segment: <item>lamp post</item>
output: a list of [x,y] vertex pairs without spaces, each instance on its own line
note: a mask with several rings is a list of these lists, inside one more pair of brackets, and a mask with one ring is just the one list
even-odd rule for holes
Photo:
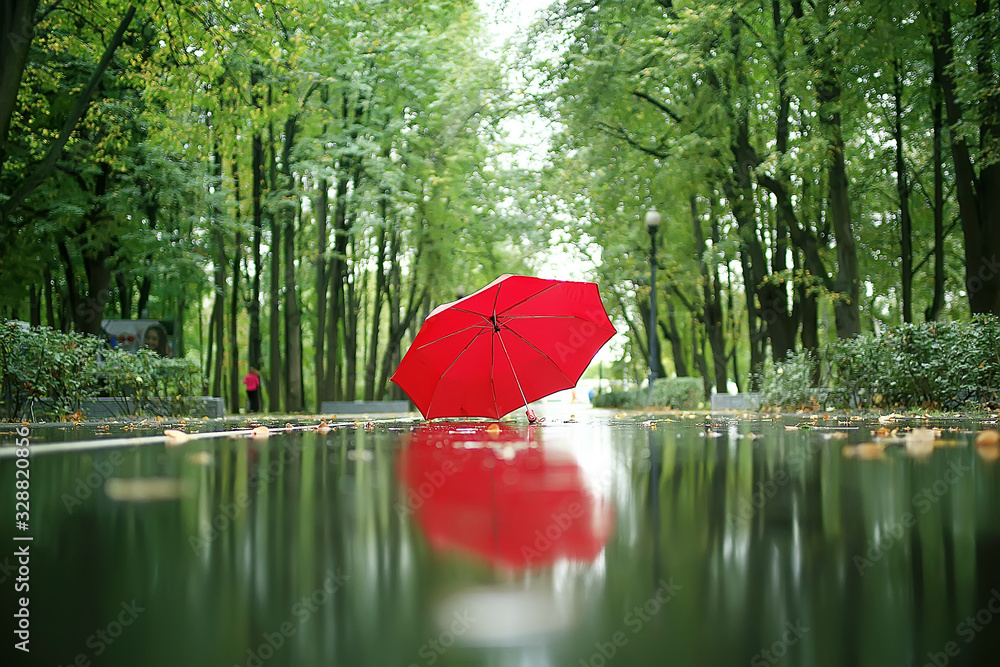
[[662,216],[654,207],[645,213],[645,224],[650,236],[650,268],[651,282],[650,305],[649,340],[649,374],[648,403],[652,398],[653,383],[656,377],[657,362],[659,358],[658,339],[656,328],[657,323],[656,302],[656,235]]

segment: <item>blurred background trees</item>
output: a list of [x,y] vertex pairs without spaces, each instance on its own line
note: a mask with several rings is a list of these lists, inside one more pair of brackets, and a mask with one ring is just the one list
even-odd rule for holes
[[[895,323],[1000,312],[998,127],[998,10],[989,0],[886,2],[870,0],[746,0],[708,4],[661,0],[563,0],[538,13],[536,22],[502,50],[490,49],[488,13],[473,0],[321,2],[160,2],[15,0],[4,9],[0,102],[0,315],[65,330],[98,333],[103,317],[175,319],[178,353],[197,360],[209,378],[207,390],[238,410],[246,366],[262,369],[269,410],[317,409],[320,400],[391,397],[388,377],[429,309],[510,272],[597,280],[622,335],[610,347],[612,374],[639,380],[648,366],[649,306],[647,208],[661,210],[657,329],[666,374],[702,376],[706,392],[749,388],[760,364]],[[546,129],[517,144],[518,129],[531,123]]]

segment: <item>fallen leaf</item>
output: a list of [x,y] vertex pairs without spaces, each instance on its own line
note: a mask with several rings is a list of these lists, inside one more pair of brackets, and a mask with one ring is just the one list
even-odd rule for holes
[[864,443],[857,445],[848,445],[843,448],[842,452],[843,456],[850,458],[857,458],[863,460],[876,460],[884,458],[884,445],[877,443]]
[[166,437],[165,445],[170,446],[176,446],[188,442],[190,439],[190,435],[182,431],[173,429],[167,429],[163,432]]
[[167,500],[179,498],[184,493],[184,486],[181,480],[175,478],[159,477],[137,477],[135,478],[112,478],[107,480],[104,487],[106,495],[113,500],[120,501],[144,501]]
[[267,439],[270,435],[270,430],[265,426],[259,426],[254,428],[251,432],[250,437],[253,439]]
[[933,451],[935,444],[935,440],[941,435],[941,430],[932,428],[915,428],[904,435],[905,446],[908,454],[918,458],[924,458],[930,455]]
[[992,445],[987,445],[977,446],[976,451],[982,460],[987,463],[993,463],[1000,459],[1000,446],[994,444]]
[[213,456],[208,452],[203,451],[199,452],[193,452],[187,455],[185,458],[188,462],[198,465],[210,465],[213,461]]
[[982,447],[997,446],[1000,442],[1000,432],[994,429],[989,429],[978,433],[975,439],[975,445],[977,448]]

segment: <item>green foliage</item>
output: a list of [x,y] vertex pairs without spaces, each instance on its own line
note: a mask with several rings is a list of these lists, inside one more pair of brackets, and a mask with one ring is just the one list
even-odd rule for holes
[[103,353],[104,361],[102,368],[103,394],[116,400],[121,411],[128,414],[138,414],[147,413],[169,415],[187,414],[194,408],[194,397],[201,393],[203,379],[198,364],[186,359],[163,359],[150,350],[142,349],[133,354],[117,349]]
[[889,329],[881,335],[866,333],[854,339],[838,341],[830,348],[830,360],[833,373],[830,401],[833,405],[866,408],[889,407],[915,407],[949,409],[996,404],[1000,386],[1000,320],[991,316],[981,316],[967,322],[938,322],[903,325]]
[[775,407],[818,407],[822,401],[822,391],[818,391],[813,382],[817,361],[815,357],[808,349],[802,352],[790,354],[784,361],[766,363],[760,375],[760,385],[763,405]]
[[852,339],[835,340],[827,349],[830,372],[829,389],[817,389],[811,380],[817,361],[807,352],[791,355],[785,362],[766,365],[761,375],[763,405],[789,407],[829,407],[872,409],[888,408],[957,409],[997,405],[1000,392],[1000,320],[991,316],[982,316],[967,322],[936,322],[901,325],[887,329],[881,335],[869,332]]
[[61,416],[77,411],[82,400],[98,396],[98,354],[100,343],[98,339],[77,333],[63,334],[46,327],[23,329],[18,323],[5,321],[0,326],[0,373],[2,377],[2,395],[6,416],[10,418],[22,417],[30,411],[35,401],[42,398],[47,399],[52,412]]
[[654,382],[651,396],[647,388],[637,387],[607,391],[594,397],[593,404],[596,407],[638,408],[651,406],[683,410],[697,409],[703,406],[702,381],[698,378],[683,377],[657,379]]
[[42,412],[56,418],[63,418],[80,410],[83,401],[104,395],[117,399],[122,410],[129,413],[182,414],[193,408],[193,397],[201,393],[202,376],[196,363],[182,359],[165,359],[146,349],[133,355],[117,349],[107,349],[99,339],[79,333],[61,333],[47,327],[23,328],[19,322],[5,321],[0,324],[0,371],[3,412],[8,419],[20,419]]

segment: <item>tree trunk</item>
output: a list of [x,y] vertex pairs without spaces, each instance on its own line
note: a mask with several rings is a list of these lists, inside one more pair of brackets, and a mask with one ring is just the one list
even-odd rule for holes
[[132,290],[127,277],[122,271],[115,272],[115,282],[117,291],[119,306],[119,314],[121,319],[131,319],[132,307],[131,300],[132,294]]
[[[837,332],[840,338],[850,338],[860,333],[860,282],[855,237],[852,224],[842,124],[840,111],[841,89],[836,70],[829,62],[822,62],[820,75],[814,84],[819,102],[818,119],[828,134],[831,157],[828,171],[829,185],[829,209],[837,252],[837,272],[833,288],[840,295],[834,306]],[[823,26],[828,25],[830,8],[838,0],[823,0],[816,5]]]
[[897,57],[894,62],[894,118],[895,164],[897,179],[897,194],[899,198],[900,213],[901,253],[901,281],[903,305],[903,322],[908,323],[913,322],[912,309],[913,255],[911,229],[912,225],[909,204],[909,187],[907,171],[904,155],[902,117],[903,113],[902,100],[903,86],[900,61]]
[[[284,387],[285,407],[286,411],[301,411],[305,408],[302,390],[301,310],[298,302],[297,285],[295,269],[295,228],[296,216],[301,210],[301,202],[297,195],[295,177],[291,168],[291,153],[296,137],[298,115],[292,114],[286,120],[284,127],[284,138],[281,159],[286,195],[289,200],[283,208],[284,248],[284,282],[285,362]],[[292,200],[298,202],[292,206]]]
[[[286,360],[285,409],[294,412],[304,410],[304,398],[302,394],[302,383],[301,312],[298,301],[294,260],[295,238],[295,212],[302,209],[300,204],[287,213],[284,227],[285,235],[284,241],[285,267],[285,337]],[[289,192],[294,193],[294,178],[289,172]],[[291,156],[289,151],[285,159]]]
[[[272,413],[281,411],[281,383],[283,376],[281,349],[281,313],[280,309],[281,293],[281,226],[276,212],[269,208],[268,213],[271,243],[270,250],[270,282],[269,353],[269,367],[267,377],[267,382],[269,409]],[[273,123],[269,123],[268,131],[269,157],[269,186],[272,192],[277,189],[277,184],[275,142]],[[269,86],[268,91],[268,106],[271,102],[271,90]]]
[[52,277],[50,267],[46,264],[43,270],[44,290],[45,302],[47,325],[51,328],[55,329],[57,325],[54,313]]
[[238,162],[233,155],[232,168],[235,206],[234,211],[234,218],[237,229],[234,238],[234,253],[232,261],[232,287],[230,303],[229,325],[230,369],[229,389],[230,399],[230,411],[234,414],[239,414],[242,403],[240,356],[238,337],[238,315],[240,299],[240,287],[242,252],[242,235],[240,230],[241,216],[241,197]]
[[315,217],[317,229],[317,256],[314,267],[315,274],[316,324],[314,334],[314,369],[316,389],[316,410],[320,409],[321,402],[328,399],[324,365],[326,361],[325,341],[326,337],[327,298],[328,288],[327,263],[329,255],[328,248],[329,241],[327,227],[329,200],[329,182],[324,178],[319,180],[318,193],[315,203]]
[[[357,353],[358,319],[360,311],[359,299],[361,295],[356,292],[353,271],[348,271],[346,275],[351,276],[346,285],[344,331],[344,353],[345,357],[344,400],[349,401],[355,400],[357,391]],[[352,236],[350,245],[352,257],[357,258],[356,241]]]
[[29,323],[31,327],[37,327],[41,326],[41,302],[42,300],[41,291],[36,284],[32,283],[29,287],[28,299],[29,303]]
[[400,329],[402,288],[400,256],[401,252],[402,239],[398,229],[394,226],[390,233],[389,308],[389,329],[390,335],[384,355],[382,371],[378,389],[381,398],[385,398],[385,392],[389,388],[389,400],[397,400],[402,398],[402,391],[394,383],[390,388],[386,387],[390,369],[397,368],[401,360],[401,352],[398,340],[394,340],[394,333]]
[[343,339],[342,327],[345,313],[345,281],[347,262],[347,246],[349,238],[349,232],[347,228],[347,198],[350,181],[347,169],[342,161],[340,175],[338,176],[334,214],[334,246],[330,266],[330,288],[329,313],[327,331],[327,362],[325,376],[327,388],[326,394],[333,400],[340,400],[343,396],[341,384]]
[[[108,242],[98,248],[91,247],[80,249],[84,271],[87,281],[88,294],[85,300],[77,304],[73,311],[74,326],[77,331],[99,337],[102,331],[102,322],[106,304],[109,299],[112,274],[106,263],[117,250],[116,244]],[[86,229],[98,227],[106,222],[106,214],[103,199],[107,194],[112,172],[111,167],[108,163],[101,163],[94,189],[94,203],[86,218],[80,236],[84,235]]]
[[683,344],[676,320],[676,315],[672,300],[667,298],[666,302],[667,310],[667,324],[669,331],[667,338],[671,344],[672,353],[675,370],[678,377],[689,377],[689,372],[684,352],[684,348]]
[[932,117],[933,147],[932,155],[933,167],[933,200],[932,204],[934,223],[934,286],[932,303],[925,312],[925,320],[930,321],[937,320],[944,306],[944,289],[945,285],[944,262],[944,185],[942,139],[943,134],[941,81],[942,73],[940,69],[943,65],[940,58],[936,57],[937,49],[932,49],[935,53],[933,69],[933,85]]
[[[262,195],[264,186],[264,153],[261,132],[254,131],[251,140],[251,187],[253,236],[252,247],[253,274],[248,312],[249,327],[248,336],[248,366],[260,370],[263,360],[260,316],[261,298],[261,279],[263,272],[263,264],[261,251],[263,231]],[[255,62],[252,66],[250,80],[252,100],[255,108],[260,109],[259,94],[256,88],[261,78],[261,66]]]
[[4,37],[0,42],[0,175],[7,160],[7,143],[10,125],[17,105],[19,90],[34,35],[35,15],[39,0],[9,0],[6,8],[0,12],[0,34]]
[[[91,100],[118,47],[122,44],[125,33],[136,12],[136,6],[130,6],[121,20],[115,33],[107,42],[102,57],[84,88],[80,92],[71,110],[65,119],[58,135],[48,149],[44,158],[34,166],[30,174],[18,183],[5,201],[0,204],[0,246],[9,230],[9,217],[46,178],[56,166],[66,144],[90,105]],[[6,162],[7,153],[6,144],[13,112],[30,42],[33,37],[33,27],[28,27],[24,22],[25,15],[32,21],[37,2],[33,4],[31,0],[21,0],[1,13],[5,19],[2,24],[10,27],[12,31],[3,34],[4,47],[0,51],[4,58],[0,67],[0,144],[0,171]]]
[[[212,313],[212,326],[215,330],[214,335],[216,346],[212,379],[212,396],[222,397],[223,385],[225,349],[225,291],[227,259],[225,248],[225,239],[222,233],[221,222],[222,212],[217,203],[212,203],[211,208],[211,234],[215,247],[214,269],[213,273],[215,301]],[[219,141],[216,137],[213,153],[212,183],[216,198],[221,196],[222,174],[222,161]]]
[[381,313],[387,279],[385,270],[388,236],[387,232],[388,222],[387,207],[388,193],[383,193],[380,203],[382,226],[379,232],[377,253],[375,286],[371,310],[372,314],[365,375],[364,400],[371,401],[375,399],[376,387],[376,370]]
[[[954,58],[950,11],[938,9],[931,40],[935,71],[940,71],[947,122],[951,133],[951,148],[960,218],[964,235],[966,286],[971,312],[976,313],[991,313],[1000,316],[1000,264],[996,261],[1000,247],[1000,163],[995,161],[981,168],[977,177],[974,161],[961,126],[965,119],[956,90],[956,84],[951,72]],[[978,114],[983,120],[979,128],[980,143],[984,146],[995,146],[1000,139],[1000,128],[996,119],[1000,112],[995,69],[984,59],[978,65],[982,89],[989,92],[986,107]],[[984,22],[989,3],[976,2],[976,18]],[[985,42],[980,48],[987,49]]]
[[[415,320],[416,315],[429,301],[429,291],[426,283],[422,288],[418,288],[420,271],[420,259],[422,255],[422,243],[418,242],[410,266],[410,278],[408,286],[408,295],[405,313],[400,313],[402,286],[400,272],[400,257],[402,241],[397,229],[391,232],[390,251],[394,267],[390,270],[390,283],[394,285],[390,299],[391,305],[389,338],[385,348],[379,384],[383,394],[391,373],[397,368],[402,355],[401,342],[406,332]],[[401,399],[404,393],[393,383],[394,393],[390,394],[394,399]]]
[[703,381],[703,394],[706,399],[710,398],[712,391],[711,377],[708,371],[704,347],[704,339],[699,340],[697,321],[697,315],[691,312],[691,345],[694,359],[694,363]]

